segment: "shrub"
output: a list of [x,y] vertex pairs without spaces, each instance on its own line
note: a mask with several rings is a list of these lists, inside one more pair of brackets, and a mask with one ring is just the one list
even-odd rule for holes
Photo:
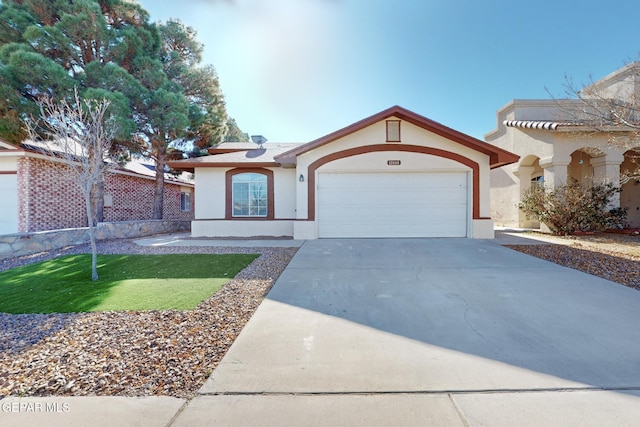
[[609,210],[608,206],[612,198],[621,189],[611,184],[596,185],[589,187],[582,187],[577,181],[551,189],[538,186],[533,186],[526,192],[518,206],[527,216],[534,218],[547,225],[554,234],[570,234],[580,231],[597,231],[609,228],[620,228],[624,227],[627,213],[625,209],[617,208]]

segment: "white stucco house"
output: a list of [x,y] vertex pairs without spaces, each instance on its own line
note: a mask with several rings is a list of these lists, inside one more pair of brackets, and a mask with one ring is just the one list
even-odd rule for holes
[[394,106],[311,142],[291,144],[267,142],[262,147],[252,143],[223,143],[209,150],[210,156],[169,162],[171,168],[195,172],[195,185],[198,196],[191,235],[219,237],[285,236],[297,239],[352,237],[450,237],[493,238],[493,222],[490,217],[489,170],[516,162],[518,156],[452,129],[398,106]]
[[[640,146],[631,142],[612,144],[612,139],[627,141],[624,136],[630,130],[622,126],[601,126],[597,133],[588,115],[579,117],[585,106],[578,100],[513,100],[497,111],[497,128],[485,136],[486,142],[519,155],[519,161],[491,171],[491,216],[497,225],[505,226],[538,228],[540,224],[524,215],[517,207],[522,194],[533,185],[558,186],[574,180],[582,184],[609,183],[619,184],[622,176],[638,167],[637,160],[640,155]],[[623,99],[640,95],[640,63],[631,63],[583,89],[583,94],[596,93],[602,98]],[[640,227],[640,182],[635,178],[623,184],[619,197],[613,200],[612,207],[628,208],[627,221],[631,227]]]

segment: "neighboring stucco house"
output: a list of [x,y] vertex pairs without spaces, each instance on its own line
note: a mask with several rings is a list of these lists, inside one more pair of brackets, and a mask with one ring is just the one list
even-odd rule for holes
[[[68,228],[85,227],[87,223],[84,200],[76,183],[68,179],[64,164],[38,152],[24,148],[16,147],[0,140],[0,235],[21,232],[29,232]],[[152,218],[155,181],[155,166],[139,162],[130,162],[124,166],[111,169],[105,176],[105,193],[104,222],[136,220],[148,220]],[[164,193],[164,219],[189,221],[193,219],[194,193],[194,182],[179,180],[167,175]]]
[[[614,145],[610,144],[612,133],[616,133],[619,141],[626,129],[619,127],[611,127],[603,132],[593,132],[588,119],[576,120],[574,112],[579,112],[582,107],[579,100],[514,100],[497,111],[497,128],[484,137],[487,142],[521,156],[518,162],[491,171],[491,215],[497,225],[517,227],[540,227],[539,223],[527,217],[517,207],[522,194],[533,185],[557,186],[573,180],[586,185],[606,182],[619,184],[621,175],[638,167],[633,159],[638,158],[640,146],[624,144]],[[587,87],[593,92],[616,99],[623,99],[630,94],[640,95],[640,64],[631,63]],[[632,180],[623,184],[621,194],[612,202],[612,207],[628,208],[628,224],[633,227],[640,227],[640,187],[638,180]]]
[[398,106],[395,106],[309,143],[299,144],[267,143],[260,147],[251,143],[224,143],[209,150],[210,156],[169,162],[171,168],[195,172],[195,182],[198,198],[192,229],[192,236],[237,237],[262,236],[287,236],[299,239],[346,237],[456,237],[493,238],[493,226],[489,205],[489,170],[518,161],[516,155],[466,135]]

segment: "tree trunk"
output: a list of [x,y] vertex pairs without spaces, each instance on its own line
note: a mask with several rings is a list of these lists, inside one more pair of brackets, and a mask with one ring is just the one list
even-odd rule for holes
[[87,216],[89,227],[89,234],[92,252],[92,261],[91,265],[92,275],[92,281],[98,280],[97,265],[97,249],[95,237],[95,228],[93,224],[94,219],[92,213],[92,209],[91,196],[89,191],[87,189],[87,193],[85,193],[85,204]]
[[100,222],[104,222],[104,176],[101,176],[96,184],[94,185],[92,193],[92,203],[94,215],[93,221],[93,225],[96,226]]
[[166,162],[166,154],[164,150],[158,150],[156,157],[156,168],[155,189],[154,198],[153,215],[153,219],[163,219],[163,211],[164,189],[164,169]]

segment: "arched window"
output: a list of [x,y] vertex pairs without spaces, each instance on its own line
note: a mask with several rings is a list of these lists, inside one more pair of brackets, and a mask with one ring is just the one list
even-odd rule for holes
[[250,172],[251,173],[240,173],[232,175],[232,217],[267,217],[268,213],[268,183],[266,174]]

